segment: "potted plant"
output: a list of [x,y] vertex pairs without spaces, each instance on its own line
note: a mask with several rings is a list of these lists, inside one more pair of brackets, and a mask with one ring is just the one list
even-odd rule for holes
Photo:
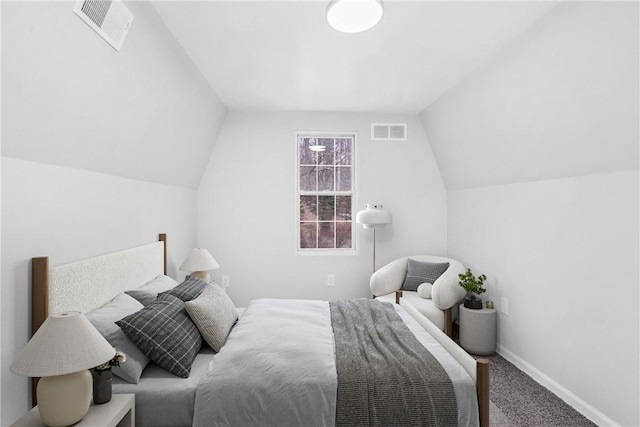
[[482,299],[478,298],[478,295],[483,293],[487,290],[483,286],[486,277],[483,273],[476,278],[472,273],[470,269],[467,269],[466,273],[462,274],[457,274],[460,280],[459,283],[467,293],[464,303],[464,307],[472,309],[482,309]]
[[91,373],[93,378],[93,398],[94,404],[102,404],[111,400],[112,394],[112,368],[115,366],[120,366],[120,363],[126,361],[126,356],[123,352],[116,350],[114,357],[108,361],[91,369]]

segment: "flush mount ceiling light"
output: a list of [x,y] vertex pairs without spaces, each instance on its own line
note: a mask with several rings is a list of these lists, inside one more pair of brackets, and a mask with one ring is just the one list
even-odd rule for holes
[[338,31],[346,33],[356,33],[365,31],[373,27],[382,19],[383,13],[383,7],[382,0],[332,0],[327,7],[327,20],[330,26]]

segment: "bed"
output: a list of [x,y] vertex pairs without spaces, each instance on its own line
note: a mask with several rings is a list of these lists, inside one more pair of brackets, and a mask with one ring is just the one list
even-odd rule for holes
[[[337,302],[292,300],[253,300],[246,309],[238,309],[238,320],[219,352],[215,352],[205,344],[195,358],[187,379],[176,376],[152,362],[145,367],[137,383],[128,382],[114,377],[113,393],[136,393],[136,422],[139,426],[272,425],[350,425],[359,420],[367,425],[383,424],[376,418],[350,418],[358,415],[354,408],[369,405],[369,413],[398,417],[383,423],[401,425],[408,420],[419,420],[411,424],[489,425],[488,382],[489,369],[487,360],[474,360],[400,296],[394,305],[365,300]],[[107,305],[125,292],[138,289],[167,272],[167,235],[161,234],[158,242],[72,263],[50,268],[48,257],[32,258],[32,328],[34,333],[50,313],[73,310],[90,313]],[[433,418],[424,418],[423,399],[398,394],[398,389],[413,389],[414,385],[393,380],[386,383],[396,387],[382,392],[383,388],[379,383],[376,400],[395,402],[393,411],[382,407],[387,402],[358,402],[366,393],[358,379],[345,380],[353,370],[343,361],[354,357],[346,350],[340,350],[337,341],[354,341],[364,320],[338,334],[337,324],[347,325],[355,322],[337,316],[360,311],[357,316],[372,317],[371,326],[376,329],[377,316],[401,319],[412,337],[391,345],[397,346],[415,339],[420,351],[429,350],[429,354],[445,369],[452,384],[430,393],[431,406],[429,417],[436,416],[445,389],[455,394],[454,411],[457,422],[443,421],[452,416],[443,409],[439,423]],[[261,369],[277,374],[269,379]],[[423,368],[409,370],[411,378]],[[429,392],[417,389],[419,396],[426,396]],[[371,372],[386,371],[379,368],[370,368]],[[313,334],[320,338],[308,341]],[[295,355],[296,365],[290,358]]]

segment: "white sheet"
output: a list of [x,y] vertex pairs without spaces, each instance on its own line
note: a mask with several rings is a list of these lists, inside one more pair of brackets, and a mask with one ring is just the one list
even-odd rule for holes
[[333,425],[335,418],[335,400],[337,385],[332,328],[328,303],[321,301],[297,300],[256,300],[251,303],[232,331],[223,347],[210,364],[210,371],[198,385],[194,415],[194,426],[294,426]]

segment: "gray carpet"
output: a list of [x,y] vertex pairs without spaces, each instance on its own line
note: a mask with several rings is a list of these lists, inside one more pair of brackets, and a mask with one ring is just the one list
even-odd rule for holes
[[488,356],[482,356],[490,361],[490,425],[502,427],[547,426],[569,427],[574,426],[596,426],[592,422],[578,412],[550,391],[542,386],[498,354]]

